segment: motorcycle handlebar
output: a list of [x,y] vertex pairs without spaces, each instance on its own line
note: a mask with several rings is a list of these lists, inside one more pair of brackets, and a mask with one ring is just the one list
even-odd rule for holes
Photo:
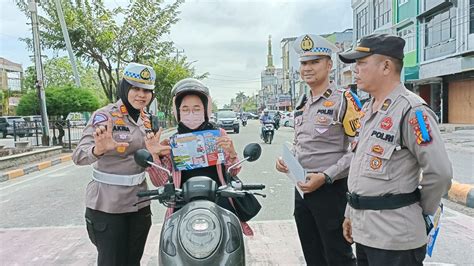
[[143,191],[137,192],[137,196],[140,197],[155,196],[160,195],[159,191],[157,190],[146,190],[148,191]]
[[242,186],[242,190],[262,190],[266,187],[265,186],[264,184],[245,184],[243,185]]

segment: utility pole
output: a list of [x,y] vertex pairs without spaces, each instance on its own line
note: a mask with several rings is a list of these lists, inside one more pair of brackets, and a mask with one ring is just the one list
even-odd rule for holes
[[41,52],[40,43],[38,22],[37,13],[37,6],[35,0],[29,0],[28,5],[29,10],[31,13],[32,28],[35,60],[36,76],[36,82],[35,86],[38,91],[42,121],[42,146],[49,146],[49,124],[46,105],[44,86],[43,88],[44,81],[42,65],[41,60]]
[[180,49],[176,48],[176,63],[179,63],[179,54],[184,53],[184,49],[182,50],[178,50]]
[[61,5],[60,0],[55,0],[55,3],[60,23],[67,49],[71,63],[73,72],[74,73],[75,81],[77,87],[81,87],[81,84],[79,76],[75,58],[72,51],[72,47],[68,33],[67,28],[64,17]]

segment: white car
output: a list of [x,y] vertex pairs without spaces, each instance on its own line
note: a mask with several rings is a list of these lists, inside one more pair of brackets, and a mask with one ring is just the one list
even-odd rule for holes
[[281,119],[280,124],[284,126],[285,127],[294,127],[294,112],[284,112]]

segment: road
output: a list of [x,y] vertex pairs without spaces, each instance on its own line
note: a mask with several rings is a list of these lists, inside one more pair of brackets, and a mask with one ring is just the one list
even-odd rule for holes
[[[12,180],[0,183],[0,209],[2,216],[0,220],[0,265],[95,265],[95,248],[88,240],[84,225],[84,200],[85,188],[90,179],[92,169],[88,166],[79,167],[71,162],[59,165]],[[263,149],[262,156],[257,162],[244,164],[240,178],[247,182],[265,183],[267,197],[259,200],[264,208],[250,224],[256,233],[254,237],[246,238],[247,260],[249,265],[304,265],[304,260],[302,256],[292,215],[294,189],[285,175],[277,173],[274,167],[275,159],[281,152],[282,144],[292,139],[293,131],[290,127],[278,130],[272,145],[264,144],[260,141],[258,122],[251,119],[248,126],[241,129],[240,134],[231,134],[239,154],[247,143],[254,142],[260,143]],[[474,265],[474,218],[448,207],[445,211],[441,233],[433,257],[426,259],[426,265],[454,264],[459,265]],[[142,261],[142,265],[156,265],[157,244],[165,209],[156,202],[152,204],[153,215],[153,224]]]

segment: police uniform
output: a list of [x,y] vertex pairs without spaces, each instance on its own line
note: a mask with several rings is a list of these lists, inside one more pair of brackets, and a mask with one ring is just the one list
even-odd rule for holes
[[[99,254],[98,259],[98,265],[139,265],[149,229],[151,225],[151,213],[148,201],[134,206],[140,199],[135,195],[140,191],[147,190],[144,168],[134,162],[134,152],[145,147],[144,137],[147,131],[151,130],[150,116],[142,112],[136,122],[129,116],[128,111],[122,100],[118,100],[116,103],[110,104],[96,111],[84,129],[82,137],[73,154],[73,161],[78,165],[92,165],[92,179],[86,190],[86,221],[88,233],[91,241],[97,248]],[[106,126],[111,120],[112,127],[112,137],[115,141],[129,143],[128,147],[121,146],[98,157],[92,153],[95,145],[93,134],[97,126],[102,125]],[[124,69],[124,80],[134,86],[153,89],[155,75],[153,69],[147,66],[131,63]]]
[[[332,82],[326,89],[322,95],[309,95],[300,103],[295,112],[295,135],[293,149],[295,156],[304,169],[309,173],[325,173],[327,183],[311,193],[305,193],[303,199],[295,189],[295,219],[305,259],[308,265],[355,265],[355,261],[350,244],[342,236],[342,225],[346,203],[347,181],[348,169],[352,155],[348,150],[349,144],[354,136],[359,123],[358,121],[360,108],[357,97],[352,92],[337,89]],[[326,56],[331,56],[333,45],[321,37],[313,35],[305,35],[298,38],[295,43],[295,51],[300,54],[300,61],[314,60]]]
[[[354,154],[350,169],[348,183],[349,190],[347,210],[345,216],[352,221],[352,237],[356,243],[358,264],[363,265],[421,265],[425,255],[425,245],[428,238],[423,215],[434,214],[442,197],[449,190],[452,176],[452,167],[443,143],[437,123],[437,117],[421,98],[408,90],[401,82],[384,100],[379,110],[373,113],[374,98],[364,104],[358,138],[353,146]],[[349,63],[372,54],[380,54],[396,58],[403,59],[404,40],[398,37],[378,34],[365,37],[355,51],[340,55],[342,61]],[[420,180],[421,169],[423,173]]]

